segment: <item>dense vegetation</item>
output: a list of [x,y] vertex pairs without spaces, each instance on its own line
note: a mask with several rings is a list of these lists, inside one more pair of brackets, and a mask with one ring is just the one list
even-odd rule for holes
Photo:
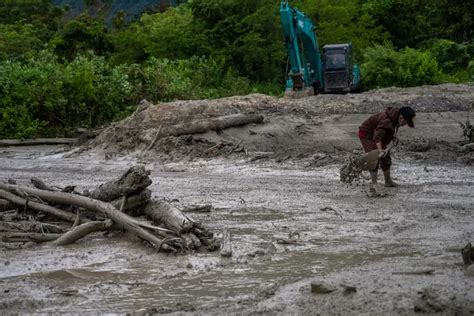
[[[93,17],[83,15],[71,20],[67,18],[67,7],[54,7],[49,0],[5,0],[0,3],[0,137],[20,137],[68,135],[77,127],[96,127],[127,115],[140,100],[145,98],[155,102],[179,99],[211,98],[255,92],[282,94],[287,59],[279,18],[279,0],[193,0],[165,11],[143,13],[139,20],[129,23],[124,13],[119,11],[110,24],[99,16]],[[396,85],[401,87],[446,82],[461,82],[474,80],[474,8],[469,1],[451,0],[298,0],[295,5],[317,22],[320,44],[353,42],[356,59],[361,65],[364,89]]]

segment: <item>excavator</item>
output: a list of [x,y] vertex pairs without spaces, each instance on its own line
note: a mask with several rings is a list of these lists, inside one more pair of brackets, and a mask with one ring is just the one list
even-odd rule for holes
[[286,82],[286,88],[285,95],[289,96],[308,95],[313,95],[321,93],[346,93],[355,91],[358,89],[360,81],[360,70],[358,65],[353,63],[352,56],[352,46],[350,43],[325,45],[321,54],[317,38],[315,32],[316,28],[311,19],[298,9],[290,6],[287,1],[281,1],[280,10],[280,18],[284,33],[290,68]]

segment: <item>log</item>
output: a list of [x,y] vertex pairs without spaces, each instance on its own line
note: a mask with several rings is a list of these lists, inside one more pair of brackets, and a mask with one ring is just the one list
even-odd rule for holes
[[91,130],[84,128],[77,128],[76,131],[80,136],[82,138],[86,138],[86,139],[95,137],[103,131],[103,128],[95,129]]
[[56,190],[50,187],[44,183],[41,179],[34,177],[30,179],[31,183],[37,188],[43,190],[52,191],[56,191]]
[[38,138],[34,139],[28,139],[24,140],[18,139],[6,139],[0,140],[0,147],[11,146],[19,146],[42,145],[67,145],[75,143],[77,140],[77,138]]
[[192,245],[193,249],[198,249],[200,248],[202,244],[198,237],[193,233],[191,232],[188,233],[181,236],[187,240],[189,240],[191,245]]
[[71,244],[89,234],[94,232],[105,231],[111,228],[113,224],[111,220],[107,220],[103,221],[96,221],[85,223],[75,227],[62,235],[52,243],[55,245],[66,245]]
[[150,144],[145,150],[145,152],[149,151],[154,145],[160,136],[162,128],[162,126],[161,124],[154,138]]
[[149,177],[150,172],[145,170],[144,166],[133,166],[124,173],[119,179],[104,183],[90,193],[87,197],[105,202],[110,202],[122,197],[127,196],[142,191],[152,183],[151,179]]
[[191,231],[194,225],[192,221],[187,217],[179,210],[175,207],[169,203],[163,200],[153,200],[144,208],[143,212],[153,220],[153,221],[164,224],[168,228],[174,231],[179,234],[182,234]]
[[206,213],[211,212],[212,208],[212,205],[208,204],[206,205],[191,205],[186,207],[182,209],[182,212],[193,212]]
[[0,212],[5,211],[6,211],[10,210],[14,208],[14,204],[9,201],[4,199],[0,199]]
[[142,209],[150,202],[151,198],[151,190],[145,189],[139,193],[128,196],[124,205],[121,210],[122,198],[112,201],[111,204],[116,208],[129,215],[134,216],[138,216],[143,215]]
[[166,136],[175,136],[175,137],[184,135],[205,133],[206,132],[212,130],[216,131],[232,127],[236,127],[254,123],[262,123],[264,118],[262,115],[256,115],[252,114],[248,115],[240,113],[235,115],[222,116],[214,118],[194,120],[192,121],[161,128],[161,132],[155,136],[155,140]]
[[53,224],[35,221],[30,221],[23,220],[19,221],[0,221],[0,231],[7,232],[16,232],[20,231],[24,232],[47,233],[62,233],[65,231],[60,227]]
[[47,234],[40,233],[20,232],[1,232],[0,235],[0,240],[4,242],[31,242],[29,241],[38,242],[47,242],[55,240],[59,237],[60,237],[60,234],[49,233]]
[[420,269],[422,270],[404,271],[397,271],[391,273],[394,275],[430,275],[434,273],[435,271],[435,269]]
[[232,255],[232,249],[230,232],[227,230],[226,229],[223,233],[222,242],[221,246],[220,255],[223,257],[231,257]]
[[[23,189],[15,185],[0,184],[0,198],[7,200],[17,205],[23,206],[23,207],[27,206],[28,208],[43,212],[58,218],[69,222],[74,223],[76,219],[76,215],[48,205],[36,202],[30,201],[9,192],[4,189],[9,190],[10,187],[21,190]],[[42,192],[51,192],[35,189],[34,190]]]
[[155,248],[159,250],[177,251],[176,249],[166,244],[159,238],[147,231],[141,228],[137,220],[121,212],[109,203],[104,202],[78,195],[61,192],[52,192],[13,185],[1,184],[0,182],[0,190],[6,190],[13,191],[17,190],[25,192],[28,194],[35,195],[46,201],[59,204],[73,205],[97,212],[105,214],[122,228],[134,235],[150,243]]

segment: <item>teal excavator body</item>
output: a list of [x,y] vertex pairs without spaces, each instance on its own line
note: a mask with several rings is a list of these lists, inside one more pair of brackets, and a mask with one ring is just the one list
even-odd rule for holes
[[321,54],[317,38],[315,32],[316,28],[311,19],[298,9],[290,7],[287,1],[282,1],[280,9],[280,18],[284,33],[285,39],[285,44],[288,54],[290,68],[288,74],[288,78],[286,82],[286,94],[289,94],[300,91],[306,91],[307,94],[330,93],[345,93],[357,90],[360,82],[360,73],[359,66],[352,61],[352,44],[325,45]]

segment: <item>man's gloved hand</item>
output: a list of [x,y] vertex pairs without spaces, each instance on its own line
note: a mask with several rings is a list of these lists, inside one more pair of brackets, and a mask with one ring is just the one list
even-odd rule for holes
[[384,149],[379,149],[379,158],[381,158],[385,157],[388,153],[388,151]]

